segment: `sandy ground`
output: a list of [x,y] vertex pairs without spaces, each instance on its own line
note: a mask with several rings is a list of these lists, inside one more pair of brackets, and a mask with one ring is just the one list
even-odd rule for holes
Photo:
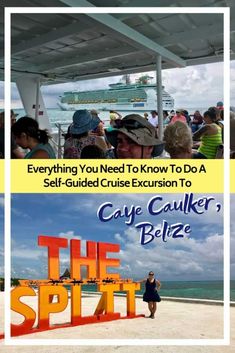
[[[42,339],[81,338],[85,339],[94,338],[115,338],[120,339],[131,338],[146,339],[150,338],[159,339],[182,339],[186,338],[199,339],[216,339],[223,338],[223,307],[212,305],[172,302],[168,301],[162,301],[158,306],[157,316],[154,320],[147,318],[140,318],[123,320],[59,329],[26,335],[20,337],[34,340],[36,338]],[[230,346],[204,346],[202,341],[202,346],[150,346],[146,347],[138,346],[130,347],[132,346],[72,346],[68,347],[58,346],[4,346],[2,341],[0,348],[0,352],[32,352],[52,353],[50,352],[62,353],[66,350],[72,353],[77,352],[100,352],[104,353],[113,352],[118,352],[122,353],[127,352],[144,353],[161,352],[176,353],[180,352],[185,353],[197,352],[214,353],[234,353],[235,349],[235,306],[231,310],[231,342]],[[83,315],[88,315],[93,313],[100,297],[92,295],[83,298]],[[70,311],[68,307],[63,313],[51,315],[51,323],[62,323],[70,320]],[[126,298],[115,297],[115,311],[120,312],[123,317],[126,313]],[[137,299],[137,313],[148,315],[147,305],[141,299]],[[37,305],[36,298],[28,298],[26,302],[36,310]],[[13,312],[12,318],[12,322],[17,323],[21,323],[21,316]],[[4,302],[3,301],[3,293],[0,293],[0,312],[3,313]],[[1,314],[0,321],[0,332],[2,332],[3,324],[3,318]]]

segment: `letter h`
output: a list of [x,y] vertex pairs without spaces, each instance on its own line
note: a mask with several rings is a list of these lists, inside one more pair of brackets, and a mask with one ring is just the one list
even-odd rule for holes
[[70,241],[70,247],[71,269],[71,278],[81,279],[82,278],[81,273],[81,266],[86,266],[87,268],[87,278],[96,278],[97,274],[96,263],[96,242],[91,241],[87,241],[86,244],[86,252],[87,256],[82,258],[81,253],[81,241],[79,240],[74,240],[74,239]]

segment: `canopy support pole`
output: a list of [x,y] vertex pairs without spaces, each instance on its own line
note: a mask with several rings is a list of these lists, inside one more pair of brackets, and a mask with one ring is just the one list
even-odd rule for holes
[[36,80],[36,97],[35,112],[35,119],[38,123],[39,111],[39,107],[40,109],[39,105],[40,91],[40,80],[39,76]]
[[163,113],[162,94],[162,59],[161,55],[157,55],[156,58],[156,69],[157,87],[157,101],[158,119],[158,136],[162,141],[163,135]]

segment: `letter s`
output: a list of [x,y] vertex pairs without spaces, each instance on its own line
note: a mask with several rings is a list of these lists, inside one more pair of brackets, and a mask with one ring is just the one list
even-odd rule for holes
[[15,324],[11,324],[11,332],[12,336],[15,336],[24,334],[29,333],[33,326],[36,318],[36,314],[34,310],[27,305],[23,303],[20,301],[20,297],[25,296],[35,296],[36,294],[34,290],[32,288],[23,286],[18,286],[11,291],[11,310],[12,310],[22,315],[25,319],[22,323],[17,325]]

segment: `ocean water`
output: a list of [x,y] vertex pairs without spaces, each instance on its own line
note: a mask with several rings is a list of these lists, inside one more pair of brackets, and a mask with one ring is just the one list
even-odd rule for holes
[[[56,123],[60,123],[65,124],[65,125],[64,129],[67,130],[66,125],[68,126],[72,121],[72,116],[73,118],[74,111],[63,111],[58,108],[49,108],[51,109],[47,109],[47,111],[51,125],[53,131],[56,131],[56,127],[55,125]],[[104,121],[106,127],[109,123],[109,120],[107,112],[103,113],[102,111],[99,115],[102,120]],[[188,108],[189,113],[192,114],[196,111],[194,110],[199,110],[202,114],[205,110],[206,112],[206,108],[199,108],[195,107],[197,108]],[[25,115],[25,113],[24,109],[14,109],[15,113],[19,114],[17,118],[17,119]],[[123,112],[122,115],[123,116],[130,113],[126,112]]]
[[[162,281],[162,286],[159,292],[161,296],[174,297],[189,298],[200,299],[223,300],[223,281],[165,281],[167,282]],[[235,301],[235,280],[231,280],[231,301]],[[97,291],[97,285],[83,285],[83,291]],[[143,295],[145,286],[142,284],[141,290],[136,292],[137,294]]]
[[[47,109],[47,111],[50,122],[51,127],[53,131],[56,131],[57,129],[55,125],[56,123],[65,124],[64,128],[67,132],[67,127],[70,123],[71,124],[74,111],[63,111],[59,109],[55,108],[52,109]],[[25,110],[23,109],[14,109],[14,112],[18,114],[17,119],[18,119],[21,117],[25,116]]]

